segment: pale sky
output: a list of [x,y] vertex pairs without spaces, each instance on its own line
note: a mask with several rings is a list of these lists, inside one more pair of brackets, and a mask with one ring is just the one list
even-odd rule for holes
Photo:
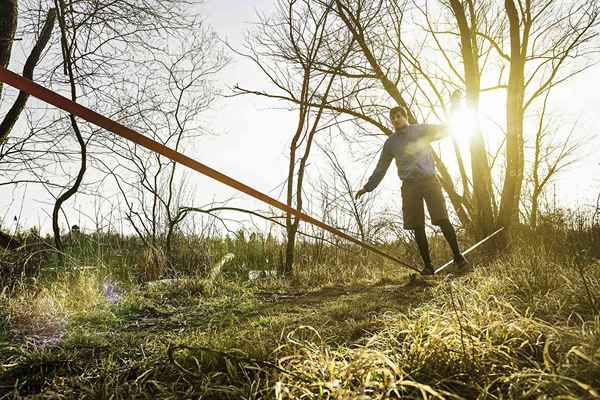
[[[294,114],[264,109],[271,104],[260,98],[249,97],[224,100],[218,104],[216,126],[230,133],[221,137],[208,140],[205,158],[210,165],[219,165],[222,170],[231,172],[234,177],[239,177],[242,181],[253,184],[261,190],[269,190],[282,182],[285,178],[287,163],[286,153],[294,123]],[[599,146],[600,120],[600,92],[597,85],[600,74],[600,66],[595,66],[555,91],[556,98],[560,98],[560,106],[563,110],[565,119],[570,123],[578,120],[579,129],[596,138],[589,146]],[[268,13],[274,0],[254,0],[250,1],[228,0],[224,1],[209,1],[206,7],[207,17],[219,34],[233,44],[241,42],[248,23],[255,21],[255,12]],[[575,167],[564,173],[556,183],[560,190],[558,196],[571,205],[576,206],[590,203],[600,190],[600,160],[593,151]],[[265,84],[255,66],[247,61],[236,58],[226,73],[225,82],[239,83],[248,88],[255,88]],[[360,178],[365,167],[369,172],[374,167],[375,159],[366,165],[355,162],[348,156],[346,170],[361,184]],[[395,170],[392,165],[379,189],[384,193],[391,192],[397,194],[399,183]],[[219,155],[218,149],[224,145],[237,147],[239,153],[226,158]],[[215,152],[208,151],[214,146]],[[395,201],[391,196],[389,203]],[[248,168],[247,162],[253,167]]]
[[[279,186],[285,180],[287,171],[287,151],[295,124],[295,113],[270,109],[274,105],[258,97],[241,97],[220,99],[209,114],[210,126],[219,135],[201,138],[188,154],[204,163],[277,198],[283,199]],[[581,206],[590,203],[600,190],[600,167],[597,152],[593,151],[600,143],[597,139],[600,125],[600,95],[597,78],[600,74],[598,66],[580,75],[556,91],[565,119],[571,121],[578,119],[580,129],[596,139],[590,142],[590,154],[575,167],[563,174],[557,183],[559,199],[572,206]],[[245,33],[256,18],[256,12],[269,13],[273,6],[274,0],[208,0],[203,9],[207,21],[220,36],[236,48],[240,48]],[[10,227],[13,216],[21,214],[21,226],[41,225],[45,231],[50,227],[46,213],[51,212],[51,207],[42,203],[40,191],[31,187],[25,193],[21,190],[14,192],[0,186],[0,206],[6,211],[3,226]],[[215,200],[223,200],[235,196],[235,205],[258,209],[265,207],[209,178],[190,172],[190,178],[195,191],[196,206]],[[222,85],[227,93],[227,87],[238,83],[247,88],[261,89],[266,84],[257,68],[248,61],[233,55],[233,61],[222,74]],[[378,207],[389,206],[398,207],[399,180],[392,166],[379,188]],[[347,173],[356,181],[357,189],[364,183],[361,179],[371,171],[377,161],[359,162],[350,157],[346,148],[341,147],[339,156],[345,165]],[[89,200],[78,199],[65,208],[73,223],[78,223],[89,229],[92,224],[84,219],[79,221],[72,206],[88,209],[92,206]],[[319,169],[327,168],[327,162],[316,157],[310,167],[312,176],[317,176]],[[25,205],[21,204],[21,198],[25,198]],[[19,199],[9,204],[11,198]]]

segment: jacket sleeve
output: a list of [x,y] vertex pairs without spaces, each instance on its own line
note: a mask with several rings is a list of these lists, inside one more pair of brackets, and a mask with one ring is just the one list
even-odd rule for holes
[[371,192],[378,186],[385,175],[393,158],[393,155],[390,150],[388,145],[389,141],[386,141],[381,152],[376,168],[367,182],[364,187],[364,191]]
[[420,130],[419,135],[421,138],[425,139],[430,142],[439,140],[449,136],[450,134],[450,126],[446,124],[440,125],[442,124],[420,124],[419,126]]

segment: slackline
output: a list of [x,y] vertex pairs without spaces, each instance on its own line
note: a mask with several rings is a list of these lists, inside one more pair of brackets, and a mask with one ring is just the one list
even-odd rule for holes
[[5,68],[0,67],[0,81],[41,100],[113,133],[145,148],[192,169],[215,180],[285,212],[292,214],[305,221],[390,260],[412,270],[419,272],[418,268],[378,249],[372,245],[355,238],[327,224],[289,206],[261,192],[187,156],[157,142],[115,121],[73,101],[26,78]]

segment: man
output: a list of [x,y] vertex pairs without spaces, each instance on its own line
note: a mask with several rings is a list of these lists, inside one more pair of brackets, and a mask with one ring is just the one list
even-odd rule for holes
[[[467,270],[469,266],[467,261],[460,251],[455,231],[449,220],[447,211],[440,184],[436,177],[433,153],[430,142],[444,138],[449,135],[449,127],[445,125],[417,124],[409,124],[407,110],[403,107],[395,107],[390,110],[390,118],[395,130],[388,138],[385,143],[375,170],[364,187],[355,194],[357,199],[365,193],[373,191],[379,184],[385,175],[392,160],[395,159],[399,177],[402,181],[402,205],[404,224],[404,229],[414,230],[414,236],[424,263],[423,275],[434,275],[434,269],[431,261],[428,243],[425,231],[425,222],[423,200],[427,204],[432,224],[439,226],[452,250],[455,264],[460,270]],[[460,92],[455,92],[451,97],[451,109],[455,110],[460,100]]]

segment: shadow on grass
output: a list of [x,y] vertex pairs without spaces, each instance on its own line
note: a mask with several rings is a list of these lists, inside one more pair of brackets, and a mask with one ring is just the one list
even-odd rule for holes
[[[8,365],[0,375],[1,384],[0,393],[15,391],[22,396],[41,394],[56,384],[78,387],[88,384],[95,385],[96,379],[116,379],[114,385],[130,376],[134,379],[138,368],[165,363],[161,368],[170,371],[161,380],[168,380],[170,374],[175,380],[178,373],[170,368],[165,358],[167,343],[201,343],[217,349],[238,349],[252,356],[265,359],[271,356],[286,334],[301,326],[312,326],[318,328],[323,340],[330,344],[347,344],[357,341],[385,328],[382,315],[386,313],[404,313],[426,301],[430,296],[430,284],[420,279],[403,281],[381,281],[368,285],[336,286],[307,291],[292,289],[271,293],[248,288],[220,294],[214,297],[194,296],[187,299],[165,296],[165,292],[139,292],[122,303],[98,310],[98,314],[81,315],[70,323],[68,335],[60,346],[38,351],[15,350],[6,360]],[[85,376],[98,376],[94,380]]]

